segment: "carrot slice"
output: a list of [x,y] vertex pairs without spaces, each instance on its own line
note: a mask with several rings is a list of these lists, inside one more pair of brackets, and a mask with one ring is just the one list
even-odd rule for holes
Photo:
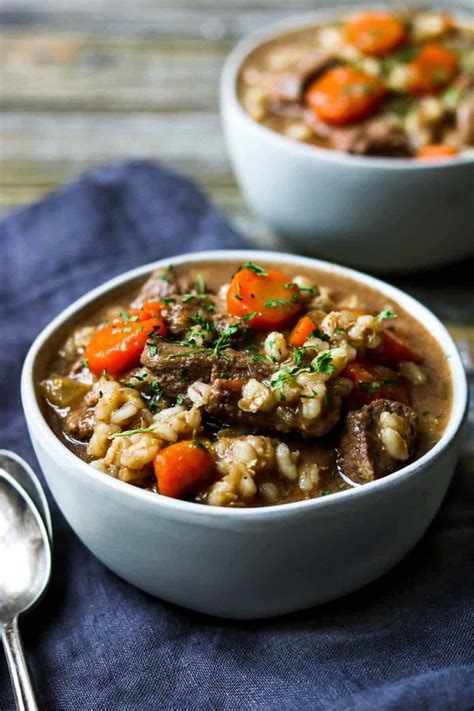
[[452,158],[459,153],[451,146],[444,144],[430,144],[425,146],[417,152],[416,159],[422,161],[434,161]]
[[284,274],[275,270],[267,270],[251,264],[242,268],[233,276],[227,295],[227,306],[229,314],[245,319],[253,330],[267,330],[284,326],[290,322],[302,308],[302,302],[299,288]]
[[394,373],[385,368],[354,361],[347,365],[342,375],[350,379],[353,383],[354,388],[351,397],[352,401],[358,406],[367,404],[376,399],[386,399],[409,403],[409,398],[408,391],[406,387]]
[[382,12],[362,12],[348,20],[345,26],[345,31],[348,42],[364,53],[373,56],[380,56],[392,51],[400,45],[406,40],[406,33],[404,25],[394,16],[388,13]]
[[456,54],[443,46],[439,44],[432,43],[424,46],[413,60],[408,65],[410,76],[408,88],[411,93],[418,94],[428,94],[435,93],[444,88],[454,77],[458,68],[458,60]]
[[412,361],[418,363],[422,361],[421,355],[414,349],[410,346],[392,330],[385,330],[383,334],[383,341],[381,353],[373,354],[378,363],[385,365],[394,365],[401,361]]
[[299,320],[289,336],[289,343],[296,348],[302,347],[310,335],[317,327],[317,325],[309,316],[305,315]]
[[89,369],[95,374],[100,375],[104,370],[113,375],[119,374],[139,364],[141,354],[145,346],[148,337],[151,333],[155,332],[164,337],[167,335],[167,328],[162,318],[158,317],[149,318],[145,320],[131,320],[134,315],[127,311],[127,319],[115,319],[112,324],[99,328],[87,346],[84,355],[88,363]]
[[383,100],[386,92],[381,82],[376,77],[350,66],[333,68],[324,73],[321,77],[311,84],[307,93],[307,104],[319,119],[329,124],[342,125],[363,119],[375,111]]
[[182,441],[165,448],[156,455],[153,463],[159,494],[174,498],[181,498],[205,481],[208,477],[212,469],[212,457],[206,447],[199,442],[193,441]]

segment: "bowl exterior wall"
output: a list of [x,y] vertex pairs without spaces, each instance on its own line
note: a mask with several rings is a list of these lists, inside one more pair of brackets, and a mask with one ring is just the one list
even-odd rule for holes
[[369,495],[353,497],[342,494],[320,506],[286,507],[279,516],[258,517],[202,515],[202,510],[179,510],[157,505],[156,498],[150,492],[150,505],[128,495],[126,489],[113,488],[85,473],[80,465],[74,466],[67,457],[54,456],[30,426],[30,433],[36,453],[54,497],[66,518],[78,536],[97,558],[118,575],[141,589],[166,600],[207,614],[244,619],[273,616],[316,605],[353,591],[372,581],[396,564],[419,540],[438,509],[452,476],[459,447],[460,435],[431,462],[405,478],[401,477],[386,487],[371,491]]
[[290,139],[283,139],[255,124],[228,100],[223,92],[222,111],[227,148],[240,186],[248,203],[262,219],[285,238],[288,246],[307,253],[382,272],[411,271],[438,266],[474,254],[474,160],[449,165],[414,169],[378,167],[376,159],[359,162],[356,158],[343,160],[332,151],[304,151]]

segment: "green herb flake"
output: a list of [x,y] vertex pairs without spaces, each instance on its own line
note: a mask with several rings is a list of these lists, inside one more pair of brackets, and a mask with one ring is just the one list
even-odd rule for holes
[[191,440],[192,445],[200,449],[207,451],[207,448],[204,443],[200,440],[196,439],[197,440]]
[[332,492],[328,490],[324,490],[320,492],[319,496],[326,496],[331,494]]
[[120,316],[122,320],[126,322],[129,321],[129,314],[124,310],[123,309],[120,313]]
[[392,319],[397,318],[397,314],[394,313],[389,310],[382,310],[377,316],[377,318],[382,319]]
[[181,405],[184,403],[185,399],[183,395],[178,395],[176,398],[176,405]]
[[256,311],[253,311],[249,313],[242,317],[241,318],[242,321],[248,321],[253,319],[258,315]]
[[130,333],[132,330],[133,329],[129,326],[125,327],[122,330],[123,333]]
[[88,366],[88,361],[87,359],[83,359],[82,361],[81,359],[81,364],[82,368],[87,369],[88,369],[89,365]]
[[138,428],[124,431],[112,434],[108,439],[114,439],[120,437],[127,436],[131,436],[137,434],[151,432],[153,431],[153,426],[149,426],[151,427]]
[[167,304],[176,303],[176,298],[172,297],[166,297],[162,299],[163,303]]
[[315,371],[325,373],[328,375],[332,375],[335,371],[335,367],[332,362],[332,358],[331,351],[329,350],[319,354],[316,359]]
[[279,306],[284,306],[288,304],[288,300],[282,299],[270,299],[265,302],[265,307],[270,308],[275,308]]
[[104,368],[101,373],[100,376],[101,377],[107,378],[107,370],[108,369]]
[[268,276],[268,271],[265,269],[254,263],[250,261],[247,261],[242,268],[243,269],[247,269],[251,271],[252,271],[259,276]]
[[163,272],[163,273],[159,275],[159,279],[166,282],[170,282],[170,276],[167,274]]

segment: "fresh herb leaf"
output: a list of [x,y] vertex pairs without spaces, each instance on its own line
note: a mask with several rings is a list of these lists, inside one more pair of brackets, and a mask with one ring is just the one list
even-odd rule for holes
[[195,440],[191,440],[192,444],[196,447],[207,451],[207,447],[205,445],[201,440],[197,440],[197,439]]
[[162,300],[164,304],[176,303],[176,298],[172,297],[164,297]]
[[383,310],[378,314],[377,318],[382,319],[392,319],[397,318],[397,314],[394,313],[389,310]]
[[331,351],[329,350],[321,353],[316,357],[315,371],[325,373],[331,376],[335,371],[335,367],[332,362],[332,358]]
[[184,403],[185,399],[183,395],[178,395],[176,398],[176,405],[181,405]]
[[81,365],[84,369],[88,369],[88,361],[87,359],[83,359],[82,361],[81,359]]
[[151,426],[150,427],[138,428],[115,433],[110,436],[109,439],[114,439],[120,437],[127,436],[131,436],[135,434],[152,432],[155,427]]
[[284,299],[270,299],[265,302],[265,307],[270,308],[275,308],[279,306],[283,306],[288,304],[288,300]]
[[120,316],[123,321],[127,322],[129,319],[129,315],[126,310],[122,310],[120,313]]
[[252,320],[253,319],[257,316],[257,312],[256,311],[252,311],[241,318],[241,320],[246,321]]
[[265,269],[254,263],[250,261],[247,261],[242,268],[248,269],[248,270],[252,271],[259,276],[268,276],[268,271]]

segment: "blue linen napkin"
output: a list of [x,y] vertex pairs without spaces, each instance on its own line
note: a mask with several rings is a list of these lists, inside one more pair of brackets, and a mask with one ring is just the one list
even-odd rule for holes
[[[238,623],[214,619],[169,605],[134,588],[104,568],[77,539],[50,498],[55,534],[52,581],[46,598],[22,623],[24,642],[42,710],[120,711],[124,709],[291,709],[464,710],[474,705],[474,668],[472,624],[474,534],[473,527],[474,473],[460,467],[439,515],[415,550],[389,574],[362,590],[343,599],[312,610],[268,621]],[[187,251],[245,246],[243,240],[190,181],[149,162],[135,161],[91,171],[64,189],[37,204],[11,213],[0,225],[0,348],[1,446],[16,450],[40,472],[28,439],[20,404],[19,385],[21,364],[32,340],[47,322],[74,299],[113,275],[149,261]],[[0,710],[14,708],[5,661],[0,659]]]

